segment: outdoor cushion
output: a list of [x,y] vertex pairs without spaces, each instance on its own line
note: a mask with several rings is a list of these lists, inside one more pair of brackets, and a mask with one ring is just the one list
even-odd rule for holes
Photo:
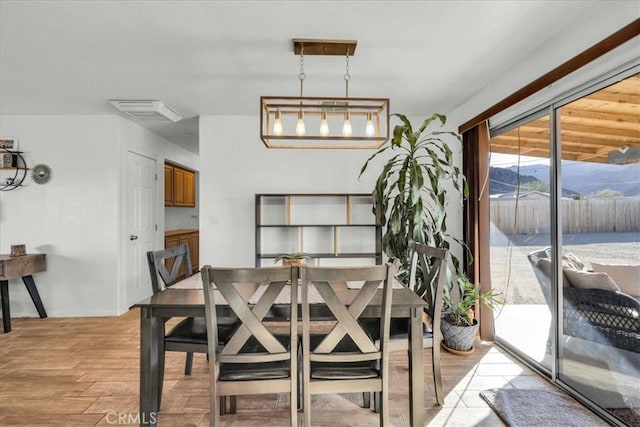
[[579,271],[571,269],[563,269],[566,276],[573,287],[585,289],[601,289],[613,291],[618,291],[620,290],[613,279],[607,273],[597,272]]
[[[550,280],[552,274],[551,271],[551,263],[550,259],[546,258],[539,258],[536,263],[535,266],[541,270],[546,276]],[[570,286],[570,282],[566,275],[566,269],[563,268],[563,286]]]
[[594,272],[602,272],[608,274],[615,282],[622,292],[635,297],[636,299],[640,299],[640,265],[601,264],[599,263],[591,262],[591,265]]
[[[566,251],[562,257],[562,263],[563,269],[567,269],[566,268],[579,271],[586,269],[585,263],[581,260],[574,254]],[[552,252],[550,247],[545,249],[545,252],[549,261],[552,257]]]

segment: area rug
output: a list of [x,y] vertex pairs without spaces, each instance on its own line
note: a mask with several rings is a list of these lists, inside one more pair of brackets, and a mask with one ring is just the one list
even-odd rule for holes
[[560,392],[540,389],[490,389],[479,392],[481,396],[506,424],[513,427],[545,426],[554,427],[594,427],[607,426],[606,422],[594,415],[572,398]]

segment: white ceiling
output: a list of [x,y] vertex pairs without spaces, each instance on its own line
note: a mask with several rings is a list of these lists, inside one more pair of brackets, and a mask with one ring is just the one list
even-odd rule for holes
[[[566,25],[578,19],[598,2],[588,1],[149,1],[24,1],[0,0],[0,114],[115,114],[107,99],[160,99],[191,120],[151,129],[197,152],[197,115],[259,115],[259,95],[298,95],[299,58],[293,54],[291,38],[320,38],[357,39],[357,53],[350,61],[350,96],[390,97],[392,112],[420,115],[454,110],[490,82],[551,39]],[[306,56],[305,61],[305,96],[344,96],[344,57]]]

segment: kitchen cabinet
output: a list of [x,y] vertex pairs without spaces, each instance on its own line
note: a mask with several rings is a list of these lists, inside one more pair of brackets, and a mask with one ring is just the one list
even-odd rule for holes
[[186,169],[169,163],[165,163],[165,206],[172,207],[196,207],[195,196],[196,192],[195,187],[195,172]]
[[174,187],[173,180],[173,166],[165,163],[164,168],[164,200],[165,206],[172,206],[174,198],[174,194],[173,187]]
[[[193,274],[199,270],[199,230],[195,229],[181,229],[179,230],[174,230],[165,232],[165,249],[176,247],[186,243],[189,248]],[[184,278],[184,271],[181,269],[177,277]],[[171,264],[167,264],[167,269],[171,268]]]

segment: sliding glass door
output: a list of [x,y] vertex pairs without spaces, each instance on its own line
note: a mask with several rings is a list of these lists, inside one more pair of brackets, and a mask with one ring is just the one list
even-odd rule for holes
[[640,111],[637,106],[640,95],[640,75],[636,74],[596,90],[577,94],[575,99],[557,109],[559,144],[561,156],[560,172],[561,192],[558,207],[562,223],[561,231],[563,292],[560,299],[563,322],[560,329],[558,378],[603,408],[633,425],[640,425],[640,147]]
[[539,255],[550,251],[551,243],[550,154],[550,116],[546,113],[540,117],[528,117],[516,123],[512,127],[490,141],[491,150],[489,180],[491,229],[491,274],[492,286],[501,292],[505,302],[504,306],[494,313],[496,334],[504,342],[532,360],[550,369],[551,353],[551,285],[550,268],[542,272],[536,265]]
[[550,378],[572,391],[574,395],[605,415],[627,425],[640,425],[640,265],[640,82],[639,65],[553,101],[538,110],[492,130],[489,186],[491,226],[491,279],[493,287],[502,290],[506,304],[494,314],[497,340],[548,374]]

